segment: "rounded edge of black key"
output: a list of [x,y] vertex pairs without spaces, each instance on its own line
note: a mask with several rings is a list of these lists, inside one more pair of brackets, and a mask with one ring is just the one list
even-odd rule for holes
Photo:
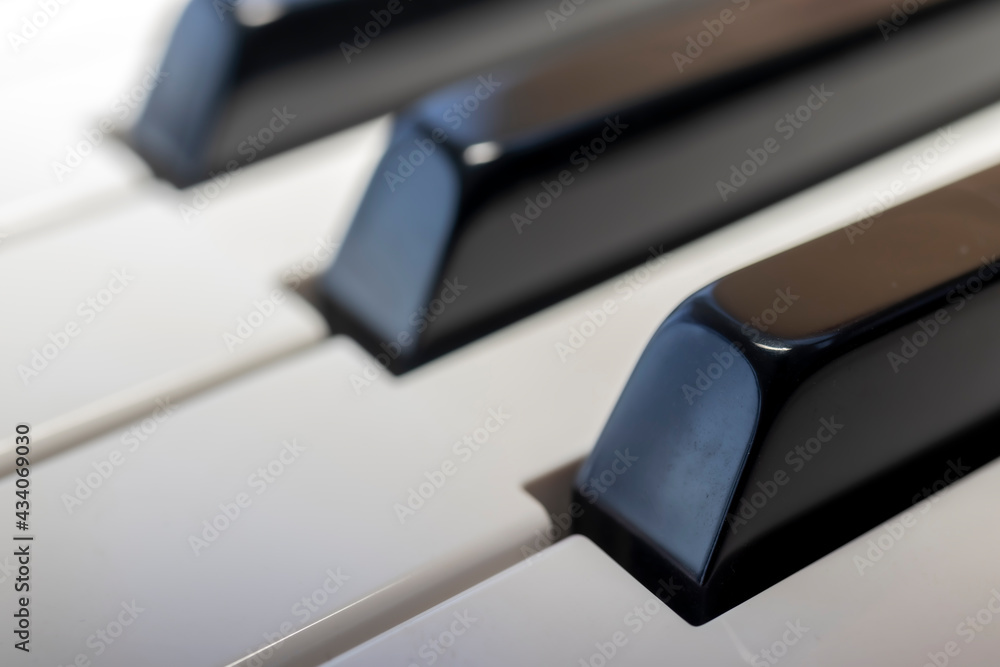
[[[589,537],[688,622],[700,626],[917,503],[946,467],[972,470],[1000,455],[994,434],[1000,418],[1000,389],[995,381],[1000,359],[989,334],[1000,326],[1000,277],[1000,167],[889,210],[880,219],[841,229],[734,273],[696,293],[671,314],[651,339],[595,447],[576,479],[573,499],[581,508],[573,530]],[[614,470],[615,457],[623,452],[632,465]]]

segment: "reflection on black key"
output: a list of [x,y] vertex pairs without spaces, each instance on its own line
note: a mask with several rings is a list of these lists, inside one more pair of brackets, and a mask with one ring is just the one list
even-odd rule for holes
[[[379,166],[335,262],[319,284],[333,329],[350,333],[399,373],[638,263],[751,212],[1000,98],[1000,5],[978,4],[958,7],[921,23],[915,18],[887,43],[871,22],[869,38],[775,78],[770,67],[728,81],[725,95],[699,87],[645,104],[636,104],[670,79],[665,70],[654,68],[615,86],[586,89],[587,76],[563,62],[540,74],[498,72],[428,98],[398,121],[394,141]],[[613,51],[622,62],[638,58],[633,67],[592,75],[600,81],[639,69],[647,51],[642,40],[618,37],[639,49]],[[589,72],[594,66],[589,51],[579,56]]]
[[[592,454],[578,475],[575,498],[587,508],[576,525],[653,591],[672,577],[681,587],[667,603],[694,625],[708,621],[1000,454],[995,428],[1000,418],[1000,348],[995,341],[1000,319],[1000,168],[993,169],[743,269],[701,290],[681,305],[657,331],[639,361]],[[618,465],[624,455],[631,466]]]

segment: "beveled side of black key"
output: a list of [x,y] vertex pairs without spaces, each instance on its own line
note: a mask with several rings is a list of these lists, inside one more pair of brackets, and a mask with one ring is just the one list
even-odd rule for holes
[[[396,128],[392,142],[365,194],[335,262],[319,280],[324,297],[317,302],[337,331],[353,333],[356,339],[381,341],[381,348],[372,354],[390,353],[398,368],[407,368],[416,340],[427,325],[429,300],[457,221],[463,179],[460,167],[446,149],[437,146],[404,181],[388,182],[379,175],[393,167],[397,152],[406,153],[416,140],[436,147],[430,134],[418,125],[407,124]],[[451,302],[455,296],[442,296]]]
[[[1000,323],[1000,175],[999,166],[888,211],[869,224],[842,229],[748,267],[705,288],[684,302],[652,337],[576,484],[575,497],[586,508],[576,525],[689,622],[701,625],[917,502],[938,479],[950,481],[1000,454],[995,428],[1000,420],[1000,347],[995,342]],[[662,586],[673,577],[680,590]]]

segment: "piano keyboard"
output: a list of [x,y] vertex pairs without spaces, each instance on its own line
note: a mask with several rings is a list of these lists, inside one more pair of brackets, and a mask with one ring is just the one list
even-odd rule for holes
[[[712,583],[686,565],[667,532],[652,566],[628,540],[642,532],[611,491],[631,488],[654,511],[667,506],[650,459],[684,445],[643,431],[688,384],[704,399],[736,375],[668,377],[669,365],[649,361],[663,324],[696,293],[740,270],[744,287],[758,264],[833,233],[849,248],[874,240],[896,207],[921,222],[923,198],[1000,164],[1000,74],[988,50],[1000,17],[993,2],[858,3],[859,27],[835,31],[819,46],[716,79],[636,106],[635,136],[595,157],[589,176],[567,159],[586,136],[559,129],[514,146],[488,132],[489,103],[435,146],[465,173],[457,182],[424,180],[415,200],[457,201],[453,225],[436,236],[421,216],[395,236],[362,214],[373,196],[390,196],[383,168],[413,136],[407,123],[463,86],[490,71],[523,73],[535,62],[562,62],[661,17],[707,31],[703,53],[734,48],[710,26],[727,9],[738,27],[744,2],[477,3],[457,10],[445,1],[374,38],[356,56],[369,73],[391,64],[396,76],[379,85],[330,60],[344,54],[322,39],[299,48],[279,40],[290,70],[263,62],[252,35],[276,35],[307,3],[224,3],[216,33],[238,19],[246,36],[235,56],[266,71],[237,80],[205,117],[182,105],[172,109],[179,133],[205,123],[183,177],[150,155],[163,148],[137,139],[159,82],[189,81],[198,72],[160,67],[184,12],[212,11],[212,2],[163,0],[139,5],[103,0],[95,7],[16,0],[0,12],[8,43],[1,60],[9,127],[0,194],[0,310],[4,315],[0,394],[0,507],[10,507],[0,558],[1,665],[317,667],[321,665],[995,665],[1000,654],[1000,541],[994,529],[998,465],[987,427],[984,449],[934,461],[904,506],[866,502],[828,526],[834,542],[821,548],[791,540],[766,555],[780,572],[734,568],[734,580],[752,592],[695,615],[686,605],[693,588]],[[295,136],[219,169],[266,105],[283,114]],[[703,155],[699,173],[768,190],[751,201],[726,202],[714,180],[692,180],[713,198],[669,185],[685,169],[684,152]],[[645,395],[652,407],[615,431],[615,416],[643,372],[679,392]],[[886,64],[910,82],[877,102],[886,122],[863,105]],[[832,262],[831,301],[806,305],[824,315],[839,309],[836,271],[857,272],[859,264]],[[739,459],[733,492],[718,502],[736,517],[750,472]],[[554,198],[524,231],[511,222],[539,192]],[[848,476],[835,498],[848,500],[862,487],[861,459],[838,467]],[[825,110],[807,106],[824,73],[841,77]],[[689,196],[692,229],[675,234],[669,205]],[[825,447],[846,448],[866,425],[847,422]],[[794,20],[796,2],[762,0],[758,10]],[[909,429],[880,422],[870,427],[903,449]],[[981,339],[952,331],[924,345],[968,346]],[[358,96],[337,113],[322,114],[336,88]],[[561,198],[544,189],[563,167],[574,170]],[[938,358],[914,345],[899,373]],[[638,173],[656,206],[614,194],[634,190]],[[625,432],[607,466],[594,468],[604,443]],[[722,433],[742,407],[717,400]],[[921,80],[951,85],[947,96],[914,92]],[[981,203],[984,229],[997,222],[989,191]],[[607,239],[575,252],[574,232]],[[926,388],[943,407],[958,386]],[[339,265],[355,271],[335,292],[329,287]],[[611,517],[599,527],[584,518],[595,506]],[[707,464],[669,483],[701,482]],[[968,233],[955,247],[975,247],[988,235]],[[743,142],[714,147],[715,129]],[[356,3],[377,18],[387,3]],[[771,508],[790,501],[776,483]],[[390,314],[384,331],[366,309]],[[961,426],[986,428],[955,408]],[[582,490],[581,466],[598,481]],[[915,449],[892,460],[903,471]],[[818,471],[838,465],[815,454]],[[446,47],[433,45],[469,25]],[[759,146],[772,162],[753,161]]]

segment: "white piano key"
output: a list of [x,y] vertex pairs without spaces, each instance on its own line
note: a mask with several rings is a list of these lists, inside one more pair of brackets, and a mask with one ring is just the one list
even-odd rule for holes
[[[571,667],[588,664],[595,653],[597,664],[634,665],[660,665],[685,664],[668,658],[674,653],[663,653],[668,635],[675,643],[685,623],[585,537],[573,536],[530,560],[518,564],[488,580],[330,662],[327,667],[362,665],[455,665],[474,664],[481,667],[516,665],[564,665]],[[692,664],[726,664],[735,662],[731,643],[704,643]]]
[[[220,390],[182,403],[142,444],[131,447],[125,428],[35,466],[37,484],[53,491],[34,497],[34,526],[50,540],[79,542],[73,568],[66,568],[62,549],[45,549],[36,564],[49,580],[51,605],[37,598],[40,660],[67,660],[85,646],[90,627],[123,600],[135,599],[150,610],[150,623],[135,626],[134,641],[102,657],[103,664],[170,664],[223,665],[267,643],[264,635],[303,621],[294,604],[322,584],[329,568],[349,576],[341,591],[306,619],[341,610],[333,638],[350,646],[503,568],[518,557],[517,546],[547,524],[545,513],[506,475],[490,476],[489,492],[480,473],[451,477],[413,520],[401,525],[393,505],[406,502],[407,489],[427,481],[421,473],[450,455],[453,440],[487,422],[491,409],[505,411],[506,405],[484,405],[468,416],[442,415],[442,407],[387,388],[359,397],[348,382],[348,370],[364,362],[361,351],[347,341],[336,340]],[[504,438],[506,424],[485,443],[493,447],[468,462],[468,468],[485,471],[512,441]],[[171,644],[173,650],[150,656],[148,646]],[[333,530],[315,530],[328,522],[331,510],[339,514]],[[9,477],[0,486],[13,493],[14,480]],[[182,635],[189,639],[176,645],[169,638]],[[238,621],[221,620],[238,610]]]
[[[995,462],[927,502],[921,503],[702,627],[691,627],[584,537],[574,536],[347,653],[323,667],[374,665],[504,666],[509,665],[665,665],[830,665],[863,664],[906,667],[912,665],[993,665],[1000,650],[1000,578],[994,566],[1000,554],[1000,537],[995,530],[1000,464]],[[676,584],[668,580],[662,583],[665,590]]]
[[203,233],[208,240],[249,271],[294,287],[330,264],[374,169],[388,142],[390,119],[384,117],[278,155],[240,165],[237,171],[221,174],[215,179],[175,193],[177,219],[187,230]]
[[[317,340],[325,334],[325,326],[317,314],[294,295],[278,289],[279,284],[242,269],[201,236],[191,234],[178,224],[171,194],[156,186],[143,189],[137,196],[72,225],[44,230],[0,247],[0,280],[9,287],[0,296],[0,305],[6,324],[0,363],[0,399],[8,416],[32,424],[40,441],[34,455],[41,456],[155,408],[157,398],[178,398]],[[4,473],[11,471],[13,434],[0,434],[0,464]]]
[[[115,201],[149,177],[149,170],[141,160],[110,134],[118,117],[109,104],[105,114],[65,108],[63,98],[74,98],[81,82],[60,76],[35,80],[9,89],[6,93],[15,101],[5,119],[18,129],[8,137],[0,166],[0,232],[11,237],[42,226],[78,217],[83,209],[94,209]],[[109,133],[101,131],[101,122]]]
[[[679,301],[718,275],[843,224],[879,190],[902,178],[908,154],[934,146],[932,136],[672,253],[665,261],[635,270],[399,378],[380,372],[376,362],[348,340],[337,338],[185,403],[138,446],[122,428],[37,465],[33,474],[50,492],[37,497],[32,520],[49,545],[37,558],[49,587],[37,600],[39,632],[72,631],[40,636],[40,656],[57,662],[87,651],[86,640],[125,601],[136,600],[149,614],[101,657],[104,665],[161,664],[219,665],[263,649],[269,665],[315,665],[388,629],[545,546],[551,518],[523,489],[533,480],[581,459],[590,449],[648,337]],[[946,182],[1000,157],[996,107],[955,126],[959,137],[928,172],[909,184],[900,197]],[[0,496],[14,492],[10,477],[0,485]],[[75,554],[72,569],[60,563],[68,551]],[[149,646],[170,647],[150,655]]]
[[0,233],[11,235],[38,225],[57,222],[77,213],[80,206],[95,207],[122,195],[150,175],[142,161],[112,137],[137,119],[148,91],[158,74],[156,67],[170,29],[185,4],[183,0],[159,0],[137,4],[120,0],[101,0],[78,5],[72,1],[13,0],[0,8],[0,22],[4,43],[0,50],[0,77],[4,82],[5,96],[4,119],[8,130],[0,163]]

